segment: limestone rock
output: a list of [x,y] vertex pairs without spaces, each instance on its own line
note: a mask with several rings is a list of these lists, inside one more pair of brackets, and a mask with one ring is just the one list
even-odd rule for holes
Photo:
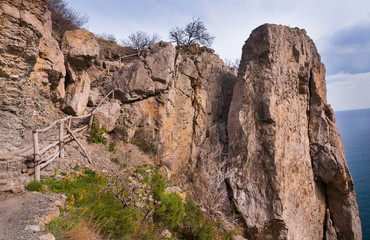
[[116,98],[124,102],[129,102],[147,97],[155,94],[155,88],[154,83],[150,77],[148,71],[145,67],[144,63],[140,61],[135,61],[124,66],[117,72],[113,76],[111,83],[109,83],[108,89],[114,89]]
[[95,90],[95,91],[91,89],[90,94],[89,92],[88,105],[91,106],[96,106],[102,99],[102,97],[100,93],[98,91],[100,90]]
[[157,92],[164,90],[168,87],[168,83],[172,80],[174,71],[175,51],[172,44],[164,42],[159,42],[149,47],[148,51],[145,54],[145,62],[151,73],[151,77],[154,82],[156,91]]
[[244,46],[237,82],[235,86],[228,119],[229,157],[228,182],[232,191],[234,202],[239,209],[247,226],[247,233],[251,239],[301,239],[303,235],[308,239],[322,239],[328,234],[326,213],[329,208],[331,222],[339,239],[361,239],[361,228],[352,179],[349,173],[340,139],[331,110],[326,103],[325,70],[315,46],[304,30],[288,28],[283,26],[266,24],[254,30]]
[[2,52],[0,55],[0,110],[0,130],[4,135],[7,140],[0,143],[0,155],[9,154],[28,144],[31,140],[31,130],[55,120],[61,115],[58,109],[51,100],[55,100],[63,96],[63,79],[65,72],[63,56],[56,41],[51,36],[51,28],[50,13],[47,8],[47,0],[24,1],[4,0],[0,2],[0,48]]
[[119,118],[120,110],[120,105],[116,102],[112,103],[108,102],[98,107],[94,112],[94,120],[101,128],[104,124],[105,125],[107,130],[111,132],[114,128],[116,124],[117,119]]
[[144,54],[144,58],[140,60],[135,60],[123,66],[113,74],[112,78],[106,82],[104,88],[106,93],[114,89],[117,98],[124,102],[131,102],[152,96],[161,92],[167,89],[171,81],[173,81],[174,72],[175,50],[173,46],[169,43],[160,42],[151,46]]
[[93,60],[99,56],[99,46],[95,38],[94,34],[83,29],[76,29],[78,30],[66,31],[64,34],[62,40],[62,50],[64,54],[70,61],[77,62],[82,65],[85,64],[91,65]]
[[80,116],[84,114],[88,101],[90,90],[90,85],[91,83],[89,75],[87,72],[88,68],[92,66],[94,59],[98,57],[99,51],[99,46],[95,39],[95,35],[83,29],[79,29],[71,31],[66,31],[62,39],[62,50],[66,58],[66,62],[67,72],[65,84],[66,94],[62,110],[69,114]]

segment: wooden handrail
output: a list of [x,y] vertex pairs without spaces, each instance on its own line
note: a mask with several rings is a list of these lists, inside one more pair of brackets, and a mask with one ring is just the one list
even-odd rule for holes
[[[57,120],[52,123],[47,127],[42,129],[33,130],[34,161],[35,175],[35,180],[40,181],[40,169],[44,167],[56,159],[57,156],[59,155],[60,158],[64,158],[64,146],[65,140],[69,138],[75,140],[79,144],[90,164],[93,164],[87,152],[79,141],[74,134],[87,128],[91,126],[94,115],[94,113],[98,107],[100,107],[103,102],[107,99],[110,94],[114,100],[114,90],[111,90],[99,103],[94,110],[90,113],[86,115],[82,116],[68,116],[61,119]],[[47,146],[41,150],[39,148],[39,141],[38,134],[48,131],[58,123],[60,123],[59,130],[59,140],[52,143]],[[89,124],[73,131],[70,129],[71,121],[74,119],[82,119],[90,117]],[[44,154],[49,150],[59,144],[59,150],[50,156],[45,159],[41,160],[40,155]],[[68,134],[64,135],[64,129],[67,129]],[[67,125],[64,121],[68,121]],[[47,161],[45,162],[41,164],[42,161]]]
[[111,90],[100,102],[95,108],[95,109],[91,112],[94,113],[98,107],[100,107],[101,104],[106,100],[109,95],[113,94],[114,97],[114,90]]

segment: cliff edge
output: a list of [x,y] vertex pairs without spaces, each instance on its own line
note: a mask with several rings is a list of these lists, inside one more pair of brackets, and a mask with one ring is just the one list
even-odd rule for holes
[[326,101],[325,68],[313,42],[306,34],[304,30],[277,25],[265,24],[254,30],[244,45],[238,76],[230,108],[228,125],[229,143],[229,170],[231,174],[228,180],[234,201],[246,222],[248,235],[252,239],[325,239],[361,239],[361,227],[353,182],[345,159],[344,150],[335,122],[333,111]]

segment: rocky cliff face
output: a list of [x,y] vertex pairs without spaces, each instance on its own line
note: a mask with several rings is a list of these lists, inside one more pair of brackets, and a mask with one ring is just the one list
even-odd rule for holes
[[251,239],[361,239],[361,231],[359,215],[352,180],[345,159],[343,147],[335,123],[333,112],[326,102],[325,69],[314,44],[305,31],[276,25],[263,25],[253,31],[243,48],[243,53],[229,114],[228,128],[229,138],[229,170],[231,174],[228,179],[235,203],[239,208],[248,227],[247,231]]
[[0,154],[6,154],[14,150],[24,147],[25,143],[31,141],[30,137],[31,129],[41,124],[46,124],[59,117],[60,112],[53,102],[64,97],[64,77],[66,72],[64,64],[64,57],[59,47],[58,43],[51,35],[51,17],[46,5],[46,1],[15,1],[7,0],[0,3],[0,113],[0,130],[3,134],[3,138],[7,141],[1,141],[0,146]]
[[124,132],[128,144],[139,136],[144,139],[155,164],[167,170],[169,175],[174,174],[176,179],[189,186],[188,190],[199,200],[216,214],[223,210],[225,216],[232,212],[231,205],[235,205],[240,212],[248,239],[361,239],[361,230],[352,178],[349,173],[333,113],[326,101],[325,70],[313,42],[303,30],[274,25],[264,25],[254,30],[243,48],[242,60],[237,78],[234,71],[224,66],[222,60],[209,49],[193,45],[186,51],[177,51],[170,43],[160,42],[143,51],[140,57],[133,57],[123,62],[118,61],[120,55],[98,44],[93,34],[85,30],[78,30],[66,32],[59,43],[52,37],[50,15],[44,0],[28,2],[7,0],[0,3],[0,43],[1,47],[0,66],[0,129],[8,140],[0,143],[0,155],[25,147],[30,141],[31,129],[47,124],[65,114],[83,115],[96,106],[104,95],[113,90],[117,102],[103,104],[97,111],[96,121],[100,124],[105,124],[114,132]]

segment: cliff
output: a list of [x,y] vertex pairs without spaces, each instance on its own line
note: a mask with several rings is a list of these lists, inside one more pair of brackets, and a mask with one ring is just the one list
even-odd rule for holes
[[[11,159],[14,153],[31,146],[31,129],[47,126],[52,121],[68,114],[81,116],[92,110],[103,96],[113,90],[117,102],[110,102],[102,106],[96,119],[99,124],[106,124],[113,134],[123,130],[128,146],[139,134],[148,144],[152,163],[165,170],[213,214],[219,214],[225,225],[232,223],[230,216],[238,209],[247,239],[361,239],[361,228],[353,181],[349,172],[333,112],[326,101],[325,70],[313,42],[303,30],[276,25],[266,24],[255,29],[243,47],[242,57],[237,76],[233,70],[225,67],[221,59],[209,49],[192,44],[187,51],[176,50],[170,43],[160,42],[143,51],[140,56],[131,58],[122,62],[118,60],[121,53],[112,53],[91,33],[82,29],[66,32],[59,43],[52,37],[50,14],[44,0],[28,2],[7,0],[1,2],[0,33],[1,56],[0,85],[0,129],[7,141],[0,142],[1,159]],[[10,171],[10,166],[3,164],[3,171]],[[13,171],[22,172],[21,167]]]

